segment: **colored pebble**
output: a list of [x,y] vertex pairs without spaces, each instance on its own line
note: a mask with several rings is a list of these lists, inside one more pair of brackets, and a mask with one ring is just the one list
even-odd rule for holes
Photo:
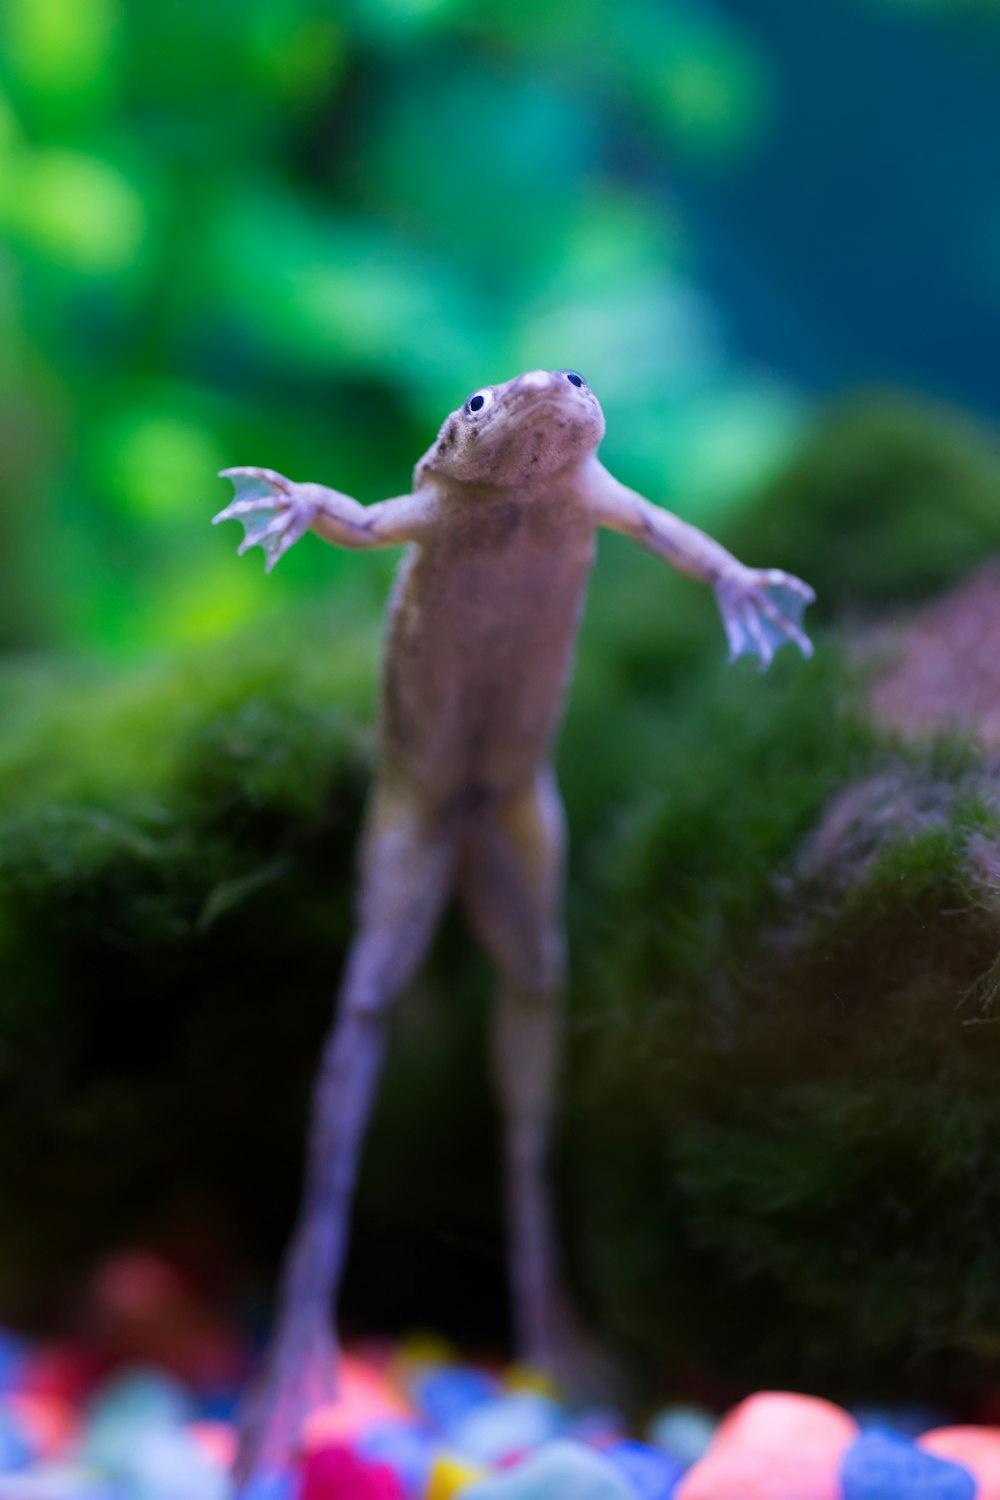
[[105,1479],[96,1478],[91,1472],[74,1466],[45,1464],[30,1471],[3,1477],[2,1500],[131,1500],[124,1490]]
[[230,1484],[225,1471],[203,1453],[195,1439],[182,1428],[163,1427],[138,1431],[130,1448],[119,1455],[113,1468],[109,1467],[112,1477],[118,1480],[129,1500],[229,1500]]
[[836,1453],[838,1458],[858,1433],[858,1423],[842,1408],[824,1399],[795,1393],[777,1392],[761,1392],[745,1399],[727,1414],[716,1430],[711,1447],[750,1446],[780,1451],[789,1449],[816,1454]]
[[10,1392],[5,1399],[5,1405],[12,1418],[18,1422],[30,1442],[40,1455],[49,1456],[62,1450],[74,1435],[79,1425],[78,1413],[69,1403],[57,1397],[19,1390]]
[[363,1435],[354,1446],[358,1454],[367,1460],[380,1462],[389,1466],[397,1476],[407,1497],[419,1497],[423,1495],[439,1442],[423,1425],[411,1420],[394,1420],[378,1424]]
[[862,1430],[873,1428],[902,1435],[914,1439],[931,1429],[943,1425],[943,1415],[933,1408],[906,1405],[852,1407],[852,1413]]
[[906,1437],[896,1433],[873,1429],[862,1432],[845,1452],[841,1474],[842,1500],[976,1500],[976,1483],[968,1469],[922,1450]]
[[497,1379],[486,1372],[467,1367],[444,1366],[427,1370],[414,1382],[413,1397],[419,1414],[434,1427],[446,1433],[469,1412],[496,1397],[500,1388]]
[[184,1388],[176,1381],[160,1372],[140,1368],[125,1371],[104,1385],[85,1411],[85,1426],[80,1442],[81,1458],[96,1465],[113,1462],[123,1445],[127,1446],[139,1431],[179,1426],[193,1415],[193,1403]]
[[0,1395],[21,1385],[21,1378],[27,1347],[26,1341],[0,1327]]
[[679,1461],[683,1466],[690,1466],[701,1458],[708,1449],[718,1425],[718,1420],[707,1408],[690,1404],[666,1407],[653,1417],[646,1428],[648,1441]]
[[857,1422],[839,1407],[822,1399],[795,1394],[766,1392],[742,1401],[721,1423],[705,1455],[681,1478],[675,1493],[678,1500],[841,1500],[839,1477],[844,1452],[858,1434]]
[[917,1444],[922,1450],[963,1465],[971,1472],[978,1484],[977,1500],[1000,1500],[1000,1427],[955,1427],[936,1429],[921,1436]]
[[558,1500],[618,1500],[636,1500],[636,1492],[617,1468],[605,1457],[581,1445],[564,1440],[552,1442],[505,1473],[489,1477],[460,1492],[462,1500]]
[[412,1415],[410,1407],[383,1371],[377,1370],[355,1357],[343,1354],[338,1365],[337,1399],[316,1409],[309,1417],[303,1429],[303,1445],[306,1450],[351,1442],[375,1426],[387,1420],[404,1419]]
[[424,1500],[450,1500],[453,1496],[465,1493],[469,1486],[486,1477],[482,1469],[448,1454],[442,1454],[436,1458],[430,1472]]
[[299,1476],[286,1472],[279,1474],[271,1474],[258,1476],[240,1490],[237,1500],[299,1500]]
[[477,1406],[451,1426],[448,1443],[460,1455],[486,1467],[495,1466],[532,1451],[562,1434],[568,1422],[564,1413],[552,1398],[531,1390],[516,1390]]
[[657,1447],[632,1440],[624,1440],[611,1444],[602,1450],[603,1456],[620,1470],[630,1483],[638,1500],[671,1500],[677,1483],[685,1468],[680,1462]]
[[331,1445],[310,1453],[305,1460],[300,1500],[404,1500],[402,1486],[390,1467],[384,1464],[367,1462],[345,1445]]
[[0,1409],[0,1475],[8,1474],[27,1465],[35,1455],[35,1449],[22,1425],[11,1414]]

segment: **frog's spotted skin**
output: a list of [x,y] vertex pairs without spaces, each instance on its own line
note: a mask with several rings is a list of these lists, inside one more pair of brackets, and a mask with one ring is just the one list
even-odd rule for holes
[[546,1177],[546,1155],[560,1045],[564,960],[561,908],[564,855],[563,819],[550,759],[599,526],[624,533],[716,591],[732,655],[754,654],[764,667],[786,639],[811,653],[799,621],[813,591],[785,572],[747,568],[704,534],[617,482],[595,456],[605,425],[599,403],[576,371],[533,371],[475,392],[446,419],[433,446],[416,466],[412,494],[366,507],[339,492],[255,468],[228,469],[237,497],[216,519],[240,518],[247,546],[262,545],[270,567],[308,530],[349,549],[410,544],[391,602],[383,668],[379,770],[362,838],[358,922],[316,1085],[303,1206],[283,1271],[275,1337],[266,1367],[245,1413],[236,1472],[241,1482],[285,1463],[305,1414],[330,1391],[336,1351],[328,1320],[340,1284],[353,1183],[382,1061],[386,1011],[422,961],[449,893],[456,888],[501,977],[494,1045],[496,1081],[504,1116],[511,1283],[519,1355],[537,1366],[563,1372],[579,1361],[581,1345],[560,1284]]

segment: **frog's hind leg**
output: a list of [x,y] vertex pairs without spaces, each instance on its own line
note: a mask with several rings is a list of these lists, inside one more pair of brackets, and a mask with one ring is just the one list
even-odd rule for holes
[[494,1035],[494,1067],[504,1121],[509,1261],[515,1333],[519,1357],[563,1378],[577,1351],[576,1326],[561,1284],[547,1164],[562,1038],[565,948],[561,913],[565,840],[562,809],[553,774],[546,768],[534,784],[489,812],[467,849],[461,871],[461,889],[474,929],[500,969],[501,981]]
[[335,1020],[327,1036],[314,1089],[304,1192],[298,1221],[284,1260],[273,1340],[260,1377],[245,1404],[234,1474],[238,1484],[284,1467],[294,1451],[302,1422],[310,1409],[333,1395],[336,1349],[330,1321],[345,1258],[350,1206],[366,1127],[375,1100],[384,1051],[387,1008],[414,973],[430,943],[449,890],[454,865],[455,831],[429,816],[405,790],[384,784],[374,795],[362,841],[357,930],[347,958]]

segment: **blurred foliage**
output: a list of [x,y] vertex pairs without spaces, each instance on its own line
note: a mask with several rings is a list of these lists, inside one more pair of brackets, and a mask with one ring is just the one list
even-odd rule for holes
[[660,154],[707,163],[737,162],[767,124],[770,83],[766,64],[740,26],[687,0],[626,0],[612,8],[564,0],[514,12],[455,0],[234,0],[126,5],[120,0],[7,0],[0,15],[0,417],[6,460],[0,486],[0,645],[74,644],[118,654],[217,636],[264,606],[329,583],[348,563],[303,547],[270,583],[232,560],[232,537],[205,530],[225,491],[213,473],[229,462],[260,462],[374,498],[400,491],[442,419],[476,385],[539,364],[589,370],[609,408],[611,457],[627,455],[629,477],[657,493],[684,492],[694,508],[730,505],[779,463],[799,427],[799,401],[787,388],[730,360],[709,306],[695,288],[692,255],[671,196],[643,188],[644,161]]

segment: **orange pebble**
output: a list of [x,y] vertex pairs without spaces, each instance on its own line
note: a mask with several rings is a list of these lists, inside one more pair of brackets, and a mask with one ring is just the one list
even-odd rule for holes
[[918,1446],[940,1458],[945,1458],[964,1465],[978,1481],[977,1500],[1000,1500],[1000,1427],[956,1427],[936,1429],[924,1434],[918,1439]]
[[10,1392],[5,1398],[5,1405],[15,1419],[22,1427],[33,1445],[46,1457],[57,1455],[66,1447],[77,1431],[78,1421],[75,1409],[66,1401],[56,1396],[32,1392]]
[[705,1456],[683,1477],[676,1491],[676,1500],[841,1500],[840,1471],[844,1452],[859,1431],[856,1421],[843,1409],[820,1398],[781,1392],[762,1392],[742,1401],[721,1423]]
[[382,1421],[412,1417],[412,1410],[404,1399],[382,1374],[357,1358],[345,1355],[339,1360],[337,1400],[316,1409],[307,1420],[303,1434],[303,1448],[307,1453],[329,1443],[348,1442],[372,1425]]
[[237,1440],[235,1429],[231,1424],[215,1421],[198,1421],[190,1424],[188,1430],[203,1452],[222,1467],[227,1469],[231,1466],[236,1454]]

